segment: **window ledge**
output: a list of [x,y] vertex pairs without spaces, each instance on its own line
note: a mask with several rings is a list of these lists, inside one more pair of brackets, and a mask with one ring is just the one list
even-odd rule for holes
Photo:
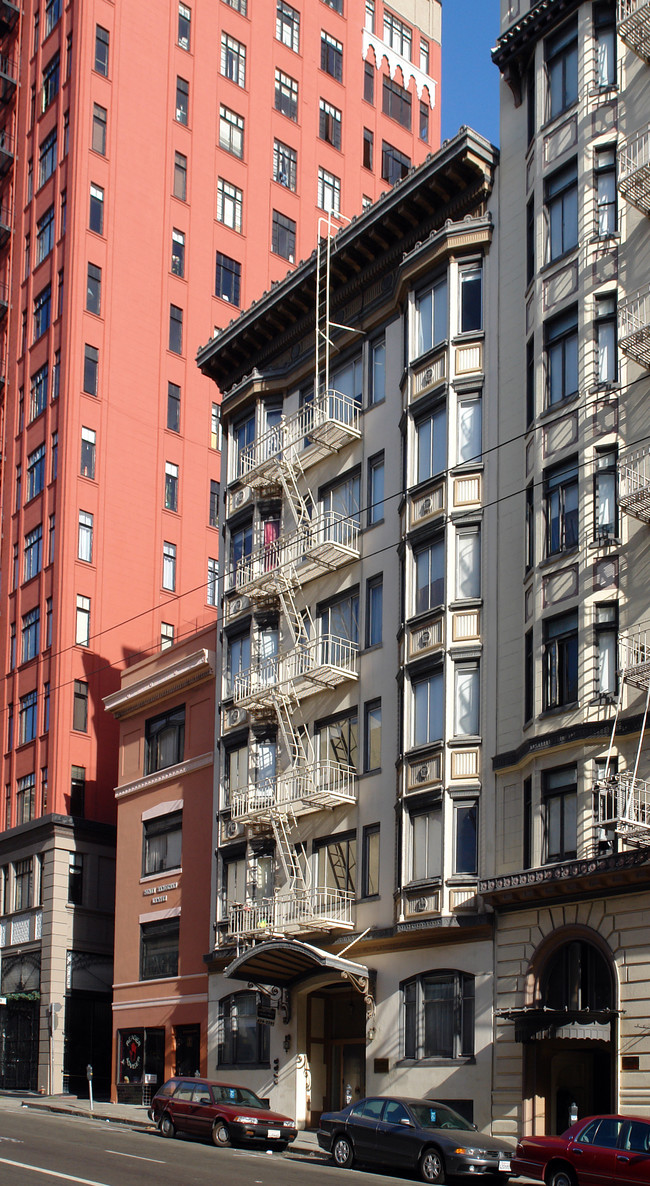
[[574,547],[555,553],[540,560],[537,567],[541,570],[549,569],[558,564],[564,562],[566,558],[574,558],[579,556],[580,552],[580,545],[575,545]]
[[556,716],[579,708],[580,704],[579,700],[575,700],[570,702],[550,708],[544,710],[538,714],[538,719],[542,720]]
[[573,256],[577,257],[579,250],[579,244],[576,244],[567,249],[559,255],[548,261],[539,268],[538,273],[541,276],[546,274],[561,264],[565,262]]
[[434,1056],[418,1058],[402,1058],[396,1061],[395,1065],[399,1067],[438,1066],[445,1066],[476,1065],[476,1058],[473,1056],[461,1056],[457,1058],[438,1057]]
[[569,113],[575,110],[577,111],[579,99],[576,99],[575,101],[553,117],[548,120],[539,128],[538,133],[542,133],[546,134],[548,130],[556,124],[559,124],[562,120],[566,118]]

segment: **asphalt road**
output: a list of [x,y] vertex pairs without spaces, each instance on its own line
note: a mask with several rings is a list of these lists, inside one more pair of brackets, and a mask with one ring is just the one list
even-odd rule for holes
[[372,1172],[341,1170],[308,1154],[268,1154],[263,1151],[223,1150],[190,1138],[167,1140],[159,1135],[102,1121],[42,1113],[21,1107],[17,1101],[0,1099],[0,1183],[4,1186],[64,1186],[67,1182],[79,1186],[269,1186],[338,1186],[342,1179],[350,1186],[380,1186],[414,1182],[414,1177],[407,1174],[395,1177]]

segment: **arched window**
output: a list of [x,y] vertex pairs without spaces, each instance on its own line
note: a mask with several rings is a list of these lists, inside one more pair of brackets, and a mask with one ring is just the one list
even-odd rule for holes
[[424,973],[402,984],[403,1008],[404,1057],[413,1059],[434,1058],[454,1059],[473,1056],[474,1050],[474,977],[461,971],[445,971]]
[[541,996],[543,1005],[552,1009],[587,1010],[600,1010],[614,1007],[613,986],[610,970],[603,954],[591,944],[581,940],[574,940],[562,946],[549,960],[541,979]]
[[244,991],[224,997],[219,1003],[218,1048],[218,1065],[223,1066],[269,1065],[269,1026],[257,1023],[258,992]]

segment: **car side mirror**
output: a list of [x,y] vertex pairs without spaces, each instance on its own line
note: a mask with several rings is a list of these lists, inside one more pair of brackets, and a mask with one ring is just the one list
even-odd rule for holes
[[264,1098],[260,1097],[260,1101],[263,1106],[265,1109],[270,1110],[270,1102],[269,1098]]
[[400,1124],[406,1127],[414,1127],[413,1122],[408,1118],[405,1117],[400,1119]]
[[201,1097],[198,1102],[202,1105],[210,1105],[212,1102],[211,1098],[208,1096],[204,1097]]

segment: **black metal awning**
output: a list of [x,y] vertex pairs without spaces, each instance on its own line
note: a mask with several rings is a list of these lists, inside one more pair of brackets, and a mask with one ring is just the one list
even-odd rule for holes
[[497,1016],[511,1020],[515,1025],[515,1040],[523,1043],[549,1038],[560,1038],[578,1040],[609,1041],[611,1034],[611,1022],[619,1015],[620,1011],[608,1008],[595,1010],[587,1009],[554,1009],[546,1007],[521,1007],[517,1008],[497,1010]]
[[224,970],[224,975],[229,978],[245,980],[253,984],[268,985],[284,988],[289,988],[320,971],[328,972],[350,982],[360,991],[367,992],[370,984],[370,973],[365,965],[348,960],[303,942],[286,939],[267,940],[250,948],[231,962]]

